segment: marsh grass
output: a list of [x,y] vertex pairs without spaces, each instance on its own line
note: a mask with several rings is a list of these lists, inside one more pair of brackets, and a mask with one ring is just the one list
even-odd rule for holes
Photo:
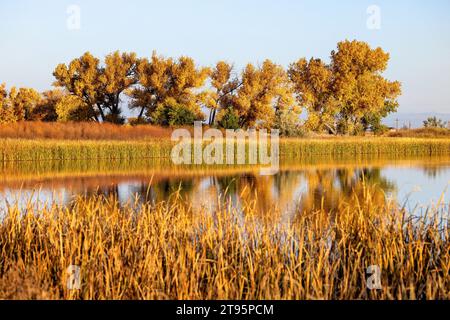
[[[21,161],[75,160],[130,160],[154,158],[170,158],[172,148],[176,144],[169,139],[133,140],[124,141],[108,140],[93,141],[89,140],[35,140],[5,139],[0,141],[0,162]],[[289,159],[301,159],[313,156],[375,156],[392,155],[400,157],[409,156],[427,156],[446,155],[450,154],[450,139],[389,138],[343,138],[339,139],[281,139],[280,144],[280,156]],[[248,158],[248,148],[246,157]]]
[[[12,204],[4,213],[0,229],[0,298],[19,299],[305,299],[450,299],[450,231],[447,212],[431,208],[427,215],[415,217],[392,202],[380,202],[373,197],[374,190],[366,186],[363,193],[341,202],[336,210],[328,211],[321,207],[305,212],[299,212],[294,221],[283,222],[277,212],[257,214],[250,202],[241,211],[229,206],[210,212],[202,210],[195,211],[176,193],[169,200],[155,205],[139,205],[137,200],[121,207],[116,199],[98,196],[90,198],[78,197],[66,208],[55,204],[38,209],[31,202],[25,211]],[[367,268],[372,265],[379,265],[382,271],[382,290],[371,290],[366,289]],[[82,285],[80,290],[70,291],[66,286],[67,277],[66,270],[69,265],[81,266]]]

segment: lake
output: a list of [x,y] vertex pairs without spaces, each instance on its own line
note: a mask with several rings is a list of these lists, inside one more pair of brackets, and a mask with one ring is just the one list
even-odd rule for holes
[[3,164],[0,175],[0,209],[4,211],[8,204],[18,203],[23,208],[29,201],[39,206],[54,202],[65,206],[77,195],[88,196],[102,194],[108,196],[116,196],[122,204],[132,201],[148,201],[153,202],[164,201],[177,194],[195,208],[205,208],[212,211],[221,206],[230,205],[242,209],[253,208],[260,212],[278,211],[289,218],[302,210],[323,206],[328,209],[333,209],[342,201],[349,197],[352,191],[361,192],[367,187],[375,188],[377,197],[382,200],[386,198],[396,200],[411,211],[420,212],[431,206],[448,207],[449,202],[447,188],[450,182],[450,157],[393,158],[367,158],[349,159],[313,158],[296,161],[282,161],[279,173],[273,176],[260,176],[257,167],[208,167],[194,168],[174,166],[164,160],[143,160],[131,163],[121,162],[84,161],[78,162],[60,162],[56,161],[35,163],[25,162]]

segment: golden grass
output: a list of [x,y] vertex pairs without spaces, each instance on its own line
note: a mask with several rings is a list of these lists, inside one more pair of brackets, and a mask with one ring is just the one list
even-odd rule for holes
[[[117,141],[113,140],[101,140],[97,141],[87,140],[41,140],[5,139],[0,141],[0,162],[17,161],[71,160],[132,160],[150,158],[169,158],[173,147],[175,143],[168,139],[132,140]],[[450,154],[450,139],[391,138],[343,138],[339,139],[281,139],[280,144],[280,156],[289,159],[301,159],[314,156],[331,156],[335,157],[350,156],[379,156],[390,155],[399,157],[414,156],[433,156]]]
[[[106,123],[86,122],[49,122],[30,121],[26,122],[19,122],[0,125],[0,139],[33,139],[43,140],[47,139],[54,140],[140,140],[170,138],[173,128],[168,128],[151,125],[139,125],[135,126]],[[450,130],[443,128],[422,128],[410,130],[400,130],[386,133],[385,137],[424,138],[450,138]],[[311,134],[311,139],[324,140],[336,140],[349,139],[349,137],[328,135]]]
[[450,136],[450,130],[445,128],[422,128],[418,129],[414,129],[410,130],[404,129],[392,132],[387,133],[386,136],[391,137],[399,137],[422,138],[449,138]]
[[137,140],[135,139],[143,140],[153,138],[170,138],[172,130],[169,128],[164,128],[157,126],[146,125],[130,126],[123,126],[107,123],[83,122],[70,122],[66,123],[54,122],[19,122],[15,123],[5,124],[0,125],[0,138],[23,139],[45,139],[68,140]]
[[[321,208],[299,213],[294,221],[283,222],[275,211],[259,216],[251,205],[244,208],[243,213],[231,207],[221,208],[214,212],[194,211],[175,194],[170,200],[153,206],[146,204],[139,207],[132,203],[122,208],[114,198],[77,198],[67,209],[54,205],[39,209],[30,203],[25,211],[20,211],[17,206],[9,207],[0,226],[0,298],[19,299],[274,299],[450,299],[450,227],[442,212],[431,210],[428,215],[414,218],[393,203],[378,202],[372,195],[375,191],[365,187],[362,195],[354,195],[349,202],[341,202],[337,209],[331,212]],[[82,286],[80,291],[71,291],[66,288],[66,270],[69,265],[79,265],[82,272]],[[366,269],[371,265],[379,265],[382,271],[382,289],[371,291],[366,288]]]

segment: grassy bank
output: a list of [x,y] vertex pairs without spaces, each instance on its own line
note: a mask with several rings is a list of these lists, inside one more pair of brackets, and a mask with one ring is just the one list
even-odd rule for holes
[[[113,198],[78,198],[66,209],[54,205],[46,209],[36,209],[31,203],[25,213],[13,206],[7,209],[0,227],[0,298],[15,299],[43,298],[48,299],[310,299],[450,299],[450,227],[440,212],[430,211],[427,217],[414,218],[394,204],[374,200],[374,191],[364,187],[364,193],[343,202],[332,212],[319,208],[298,214],[294,221],[287,223],[274,213],[259,215],[250,207],[243,207],[244,214],[232,208],[222,208],[213,213],[203,211],[192,212],[188,205],[174,195],[170,201],[152,206],[136,206],[132,204],[121,208]],[[81,266],[81,290],[71,291],[67,289],[67,268],[71,265]],[[377,264],[381,269],[381,290],[367,290],[367,267]]]
[[[167,139],[154,139],[146,141],[97,141],[83,140],[79,141],[63,140],[37,140],[3,139],[0,144],[0,162],[17,161],[71,160],[104,159],[128,160],[150,158],[169,158],[174,143]],[[280,143],[280,153],[283,158],[297,159],[314,156],[333,156],[378,155],[411,156],[429,156],[450,154],[450,139],[387,138],[337,138],[333,139],[282,139]]]

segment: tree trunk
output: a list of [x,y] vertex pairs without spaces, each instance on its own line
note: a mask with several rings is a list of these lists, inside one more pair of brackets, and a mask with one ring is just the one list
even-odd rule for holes
[[105,120],[105,115],[103,110],[101,106],[97,106],[98,109],[100,113],[101,118],[104,123]]
[[215,109],[213,110],[212,121],[212,125],[215,124],[216,115],[217,113],[217,109]]
[[209,116],[208,123],[211,127],[212,120],[212,116],[213,110],[211,110]]
[[144,105],[141,109],[140,114],[139,112],[138,120],[142,120],[141,119],[143,116],[145,110],[145,106]]

